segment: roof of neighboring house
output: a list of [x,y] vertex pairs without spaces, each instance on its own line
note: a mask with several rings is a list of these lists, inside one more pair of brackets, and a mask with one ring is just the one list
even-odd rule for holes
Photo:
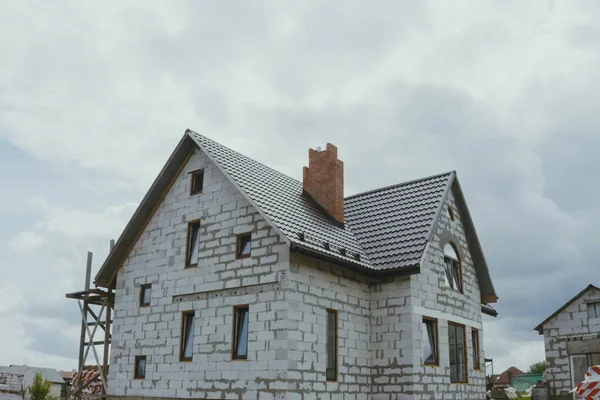
[[500,374],[496,375],[492,375],[491,380],[491,384],[511,385],[511,377],[521,376],[527,374],[515,367],[511,367],[506,370]]
[[559,314],[566,309],[566,308],[580,297],[592,289],[600,290],[599,288],[591,284],[584,289],[558,309],[551,315],[538,325],[534,328],[540,335],[543,334],[543,326],[548,322]]
[[63,379],[60,375],[57,370],[49,368],[45,368],[35,367],[24,365],[11,365],[6,367],[4,366],[0,367],[0,372],[6,372],[10,373],[23,375],[24,381],[28,383],[32,382],[35,375],[38,371],[42,373],[44,379],[49,381],[53,383],[64,383]]
[[345,226],[333,222],[312,199],[303,194],[303,183],[247,157],[191,130],[187,130],[182,139],[141,203],[97,275],[95,281],[97,285],[106,287],[111,283],[143,229],[159,205],[174,180],[179,174],[193,150],[199,147],[231,181],[266,220],[272,225],[294,250],[330,260],[371,274],[396,273],[418,273],[421,261],[448,192],[452,190],[464,221],[465,228],[482,293],[487,296],[486,302],[493,302],[497,299],[474,227],[455,173],[450,172],[350,196],[345,199]]

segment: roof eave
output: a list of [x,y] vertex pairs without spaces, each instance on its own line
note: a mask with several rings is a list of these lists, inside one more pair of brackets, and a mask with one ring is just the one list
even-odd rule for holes
[[533,329],[538,332],[541,336],[543,333],[543,326],[552,319],[557,316],[560,312],[564,311],[567,307],[584,294],[588,291],[592,289],[600,290],[597,286],[590,284],[588,286],[568,301],[564,305],[559,308],[542,322]]
[[158,206],[162,203],[162,200],[185,165],[187,160],[191,155],[195,145],[195,141],[189,137],[186,131],[173,152],[163,167],[150,188],[142,200],[117,241],[113,249],[108,255],[95,277],[94,282],[96,286],[105,287],[107,288],[112,285],[118,271],[122,265]]
[[315,250],[296,243],[290,243],[290,250],[300,254],[302,254],[348,268],[362,273],[370,277],[376,278],[380,278],[394,276],[407,276],[421,273],[420,272],[420,265],[414,265],[405,267],[381,270],[377,270],[363,265],[347,261]]
[[481,299],[483,303],[493,303],[497,302],[498,298],[490,275],[488,266],[470,213],[459,182],[458,177],[454,176],[452,187],[453,193],[462,218],[464,219],[463,223],[472,258],[476,271],[481,293]]

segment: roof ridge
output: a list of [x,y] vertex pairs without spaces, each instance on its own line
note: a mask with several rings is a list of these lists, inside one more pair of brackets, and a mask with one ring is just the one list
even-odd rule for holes
[[186,130],[186,134],[192,133],[199,136],[220,146],[230,151],[235,153],[240,156],[264,167],[279,175],[283,176],[300,184],[303,183],[302,182],[276,169],[265,164],[237,151],[232,148],[225,145],[208,137],[193,130],[188,128]]
[[421,178],[411,180],[400,183],[387,186],[359,193],[345,197],[344,200],[352,199],[353,198],[386,190],[390,189],[427,180],[432,179],[446,175],[449,175],[457,172],[454,170],[453,170]]

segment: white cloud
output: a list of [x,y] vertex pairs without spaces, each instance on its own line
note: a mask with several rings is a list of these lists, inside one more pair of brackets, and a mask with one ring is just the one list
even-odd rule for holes
[[48,243],[45,237],[36,233],[32,232],[25,231],[20,233],[8,242],[8,245],[13,249],[17,251],[33,251],[38,249],[44,246]]
[[[484,331],[487,354],[503,366],[538,361],[542,341],[529,330],[561,304],[546,293],[576,293],[597,276],[593,267],[598,249],[595,228],[600,222],[595,172],[600,166],[595,151],[600,141],[595,105],[600,103],[597,66],[600,59],[599,8],[593,0],[570,4],[547,0],[488,3],[423,1],[355,2],[256,2],[232,8],[223,3],[138,1],[104,2],[102,6],[67,0],[49,3],[0,2],[0,54],[6,55],[0,65],[0,152],[3,139],[45,164],[79,171],[76,185],[49,185],[41,195],[28,172],[3,164],[20,185],[1,194],[3,224],[0,230],[8,249],[0,248],[1,267],[19,264],[0,285],[0,305],[7,301],[10,286],[30,293],[33,304],[45,302],[34,285],[53,285],[52,299],[64,291],[80,289],[86,250],[94,249],[96,266],[106,252],[109,238],[116,238],[186,128],[192,128],[298,178],[306,160],[306,148],[335,142],[345,163],[347,194],[457,168],[500,298],[500,317]],[[42,341],[28,336],[21,322],[10,318],[17,328],[10,332],[15,351],[0,348],[0,363],[36,358]],[[56,299],[57,306],[47,312],[64,320],[70,307]],[[8,333],[0,332],[0,344]]]

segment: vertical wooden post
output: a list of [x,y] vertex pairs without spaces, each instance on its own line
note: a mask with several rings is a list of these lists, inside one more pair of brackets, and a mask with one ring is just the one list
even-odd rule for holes
[[107,290],[106,304],[107,308],[106,316],[104,344],[103,365],[103,371],[105,378],[106,383],[108,379],[109,355],[111,343],[111,326],[112,310],[114,306],[112,299],[113,288],[114,286],[112,283]]
[[[80,339],[79,360],[77,379],[77,388],[81,387],[81,376],[83,369],[85,361],[84,356],[84,347],[86,331],[87,313],[88,305],[87,300],[84,300],[84,305],[82,315],[82,321]],[[92,259],[93,255],[92,252],[88,252],[87,255],[86,271],[85,280],[85,290],[89,292],[91,281],[91,277]]]

